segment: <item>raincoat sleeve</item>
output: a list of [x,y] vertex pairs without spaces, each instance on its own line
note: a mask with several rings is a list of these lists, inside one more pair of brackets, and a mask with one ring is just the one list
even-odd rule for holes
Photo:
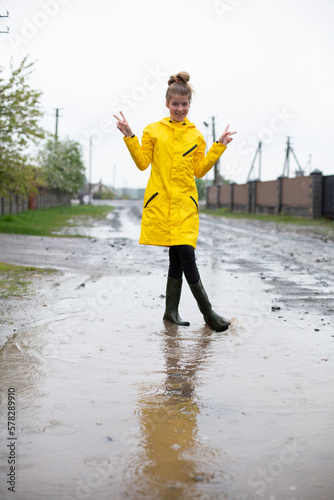
[[125,137],[123,138],[130,153],[135,163],[139,170],[143,171],[149,166],[151,162],[153,157],[154,143],[153,139],[148,129],[149,128],[145,128],[143,133],[141,146],[137,137],[138,136],[130,137]]
[[194,175],[198,178],[205,176],[207,172],[211,169],[225,150],[228,147],[220,143],[215,142],[205,156],[205,143],[204,138],[201,138],[199,146],[196,150],[194,161]]

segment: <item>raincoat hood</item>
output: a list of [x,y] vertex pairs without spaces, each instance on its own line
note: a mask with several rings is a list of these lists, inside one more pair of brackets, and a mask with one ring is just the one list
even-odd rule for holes
[[177,121],[173,120],[169,117],[166,117],[161,120],[157,123],[160,123],[174,129],[183,128],[187,130],[187,129],[192,128],[196,128],[194,124],[193,123],[189,121],[187,117],[182,121]]

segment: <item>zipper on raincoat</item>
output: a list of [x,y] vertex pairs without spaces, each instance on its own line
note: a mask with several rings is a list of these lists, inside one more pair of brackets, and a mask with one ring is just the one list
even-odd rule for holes
[[199,208],[197,203],[195,199],[191,196],[190,197],[195,204],[197,209],[197,212],[199,212]]
[[197,144],[194,146],[182,155],[184,157],[192,151],[197,147]]
[[157,192],[151,196],[146,203],[144,207],[145,209],[151,201],[160,193]]

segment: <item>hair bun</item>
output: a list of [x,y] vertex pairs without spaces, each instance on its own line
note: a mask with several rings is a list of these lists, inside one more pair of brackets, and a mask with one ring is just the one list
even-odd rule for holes
[[166,94],[167,103],[173,94],[179,94],[177,95],[187,96],[190,103],[192,95],[194,91],[191,85],[189,84],[190,76],[188,72],[182,71],[175,75],[171,75],[168,81],[168,88]]
[[177,79],[178,79],[185,83],[189,82],[190,78],[190,77],[189,73],[182,71],[184,72],[180,72],[176,75]]
[[186,84],[189,82],[190,78],[190,77],[189,73],[188,73],[184,71],[180,72],[175,75],[171,75],[168,81],[168,85],[170,85],[174,83],[179,82]]

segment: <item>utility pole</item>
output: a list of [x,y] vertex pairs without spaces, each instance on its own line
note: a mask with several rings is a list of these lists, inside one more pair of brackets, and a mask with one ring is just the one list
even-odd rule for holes
[[[214,166],[214,185],[218,185],[220,180],[219,171],[219,159],[218,159]],[[212,116],[212,127],[213,143],[217,142],[216,141],[215,130],[215,118],[216,117]]]
[[311,172],[312,155],[310,154],[309,153],[309,157],[308,161],[305,166],[304,169],[306,173],[310,174]]
[[290,138],[288,135],[287,140],[287,144],[285,160],[283,170],[283,176],[285,175],[285,171],[287,171],[287,177],[289,177],[289,161],[290,143]]
[[290,138],[288,135],[287,140],[287,144],[286,153],[283,171],[283,177],[285,174],[285,170],[287,173],[287,177],[289,177],[289,156],[291,152],[296,162],[299,169],[300,175],[303,175],[303,170],[300,165],[292,147],[291,146],[290,142]]
[[214,143],[216,139],[215,138],[215,118],[216,117],[212,116],[212,131],[213,141]]
[[[6,11],[6,15],[0,15],[0,19],[3,18],[9,18],[9,13],[10,12]],[[0,33],[8,34],[9,32],[9,28],[7,25],[7,31],[0,31]]]
[[55,134],[55,140],[57,143],[58,137],[58,124],[59,112],[59,108],[56,108],[56,117]]
[[261,169],[262,151],[262,142],[260,141],[253,160],[248,176],[247,181],[247,183],[250,179],[251,174],[255,164],[255,161],[257,157],[258,154],[259,156],[259,175],[258,179],[261,180]]
[[92,136],[90,136],[89,145],[89,172],[88,187],[89,205],[91,205],[91,179],[92,161]]
[[[218,185],[219,183],[220,178],[219,173],[219,159],[218,159],[214,166],[214,185]],[[216,141],[215,130],[215,118],[216,117],[212,116],[212,135],[213,143],[217,142]],[[203,122],[206,127],[209,127],[209,124],[207,122]]]
[[62,108],[56,108],[55,111],[56,112],[55,115],[56,120],[55,125],[55,142],[57,142],[58,138],[58,121],[59,117],[61,117],[61,114],[60,116],[59,112]]

